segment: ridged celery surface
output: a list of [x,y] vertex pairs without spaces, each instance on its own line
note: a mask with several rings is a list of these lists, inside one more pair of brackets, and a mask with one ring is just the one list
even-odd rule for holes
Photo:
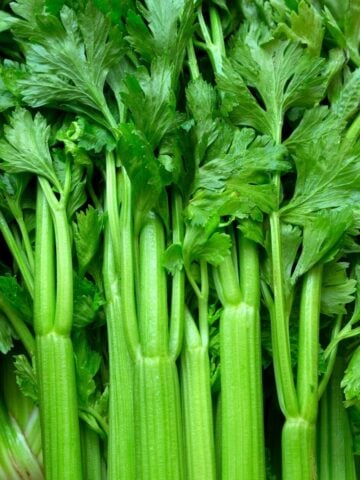
[[107,182],[108,186],[106,200],[109,219],[105,229],[103,275],[106,301],[107,324],[109,343],[109,368],[110,372],[109,413],[109,435],[108,439],[109,457],[107,474],[109,479],[119,480],[124,479],[128,480],[135,479],[135,434],[133,397],[134,383],[134,369],[126,341],[125,322],[122,310],[120,287],[121,266],[119,256],[120,238],[117,184],[115,160],[114,155],[108,155],[106,167]]
[[[359,93],[360,89],[360,0],[337,2],[333,0],[205,0],[85,0],[81,2],[42,0],[4,0],[0,13],[0,246],[0,334],[1,368],[16,374],[19,387],[30,399],[19,398],[13,379],[4,379],[0,398],[0,477],[5,479],[90,480],[300,480],[355,480],[353,450],[358,454],[359,410],[360,269],[359,265],[360,137]],[[350,414],[351,431],[342,404],[341,388]]]
[[220,322],[221,374],[221,424],[222,438],[221,442],[222,472],[222,478],[228,479],[247,478],[265,479],[265,464],[261,369],[260,330],[259,304],[260,294],[258,255],[256,244],[241,237],[239,243],[240,269],[240,280],[237,279],[235,267],[231,258],[227,257],[218,269],[216,283],[219,296],[224,306]]
[[140,353],[135,362],[135,420],[138,450],[137,457],[137,478],[142,479],[158,478],[159,480],[171,477],[175,479],[184,479],[183,436],[181,418],[179,383],[177,370],[174,357],[169,353],[169,343],[166,284],[165,271],[161,264],[161,256],[164,249],[164,236],[161,221],[153,214],[149,214],[140,232],[139,247],[139,323]]
[[108,336],[109,340],[110,389],[109,396],[109,435],[108,439],[109,459],[107,472],[108,478],[129,480],[135,478],[135,442],[133,400],[133,365],[127,347],[123,318],[121,310],[119,276],[116,271],[111,238],[108,230],[105,234],[104,263],[103,273],[105,287]]
[[318,445],[318,458],[319,480],[338,480],[336,479],[356,480],[355,458],[353,451],[353,439],[347,410],[344,405],[344,397],[340,386],[344,373],[344,359],[339,355],[337,358],[331,378],[323,395],[320,404],[317,445]]
[[201,337],[191,314],[187,311],[185,319],[184,347],[181,357],[181,383],[185,440],[185,448],[187,471],[186,478],[196,480],[216,480],[216,475],[213,418],[210,382],[209,359],[207,345],[203,345]]
[[[37,204],[37,228],[35,268],[34,324],[36,336],[36,366],[38,379],[42,434],[42,444],[46,477],[52,480],[61,479],[78,480],[82,478],[80,446],[80,438],[73,349],[70,337],[73,295],[72,290],[72,268],[70,235],[65,206],[59,206],[49,187],[44,185],[51,203],[51,208],[39,184]],[[55,281],[54,255],[56,250],[57,272]]]

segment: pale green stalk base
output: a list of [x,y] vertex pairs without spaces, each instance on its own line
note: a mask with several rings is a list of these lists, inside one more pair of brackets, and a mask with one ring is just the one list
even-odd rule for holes
[[82,480],[82,469],[79,437],[79,427],[73,350],[70,338],[53,333],[36,337],[36,365],[39,382],[39,392],[45,472],[47,480]]
[[136,452],[137,480],[184,480],[183,448],[180,410],[178,377],[175,362],[167,357],[142,357],[137,360],[135,367],[135,412]]
[[316,431],[315,424],[310,423],[299,417],[300,418],[291,418],[285,421],[282,433],[282,464],[283,468],[282,477],[283,480],[314,480],[317,478],[316,469]]
[[89,426],[84,423],[81,426],[81,446],[82,456],[83,474],[83,478],[87,480],[102,480],[102,467],[100,445],[100,440],[98,434],[89,428]]
[[187,480],[216,480],[214,440],[210,382],[209,361],[207,348],[200,346],[194,346],[186,345],[181,356],[181,378],[183,410],[183,417],[185,433],[185,443],[187,470]]
[[135,444],[133,398],[133,365],[128,351],[120,301],[120,286],[113,262],[113,252],[110,235],[107,231],[105,235],[104,281],[107,304],[106,309],[108,339],[110,383],[109,392],[109,425],[108,448],[108,469],[107,476],[108,480],[135,480]]
[[213,414],[214,418],[215,430],[215,452],[217,480],[221,478],[221,465],[222,435],[222,406],[221,393],[219,393]]
[[119,314],[119,309],[113,304],[109,304],[106,309],[107,317],[109,348],[109,367],[110,371],[109,404],[109,427],[108,450],[108,480],[131,480],[135,479],[135,448],[134,425],[133,402],[133,366],[127,348],[123,332],[119,335],[118,328],[122,329],[121,324],[121,317]]
[[319,480],[356,480],[356,476],[355,463],[353,451],[353,441],[347,412],[343,403],[343,394],[340,385],[344,372],[343,359],[338,357],[335,365],[333,374],[320,403],[318,451]]
[[222,476],[223,480],[255,479],[260,480],[265,479],[264,450],[264,442],[262,418],[261,371],[259,326],[258,313],[251,307],[243,302],[237,306],[225,307],[220,322],[221,370],[222,404]]

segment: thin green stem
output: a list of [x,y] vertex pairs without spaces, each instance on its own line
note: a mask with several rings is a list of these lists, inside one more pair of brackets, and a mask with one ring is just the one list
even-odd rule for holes
[[191,79],[194,80],[200,77],[200,73],[196,56],[194,46],[193,40],[191,39],[188,44],[187,50],[188,60],[188,64],[190,72]]
[[106,152],[106,208],[108,216],[109,228],[112,241],[112,246],[116,268],[119,274],[120,272],[121,265],[120,236],[120,221],[118,203],[117,186],[116,163],[115,155],[111,152]]
[[288,325],[288,320],[285,314],[285,304],[283,286],[283,278],[281,238],[280,222],[278,212],[273,212],[270,216],[271,242],[272,255],[273,275],[274,305],[274,314],[271,318],[272,332],[273,357],[276,383],[280,407],[286,417],[297,417],[299,410],[298,403],[291,364],[290,343]]
[[209,339],[208,311],[209,284],[208,277],[208,269],[206,261],[200,261],[201,287],[201,294],[198,299],[199,317],[199,325],[200,335],[203,347],[206,348],[208,347]]
[[83,477],[87,480],[102,480],[102,467],[100,445],[100,440],[98,434],[92,430],[90,428],[86,423],[82,422],[81,427],[81,439],[82,461],[82,465]]
[[[218,13],[215,8],[211,8],[210,11],[211,35],[206,24],[202,11],[201,7],[199,7],[197,15],[200,28],[206,45],[206,49],[208,53],[213,69],[216,74],[220,74],[222,72],[223,62],[223,58],[225,50],[220,18]],[[210,36],[213,35],[213,38]]]
[[22,215],[17,217],[16,216],[16,220],[20,230],[22,237],[27,258],[29,265],[30,271],[33,272],[34,270],[34,254],[32,246],[30,241],[29,234],[23,217]]
[[354,328],[353,330],[352,326],[354,322],[352,318],[343,326],[345,327],[342,328],[337,331],[336,335],[332,335],[331,340],[329,344],[326,348],[324,354],[326,359],[327,358],[332,354],[332,352],[343,339],[352,338],[350,337],[357,336],[360,332],[360,327]]
[[[175,359],[179,356],[182,347],[183,339],[184,322],[185,312],[185,274],[184,269],[175,272],[172,279],[171,308],[170,324],[169,343],[169,351],[171,356]],[[172,204],[172,217],[173,239],[173,244],[182,244],[184,233],[184,228],[182,216],[183,208],[183,203],[180,193],[174,190],[171,200]]]
[[26,257],[24,253],[19,246],[16,241],[2,212],[0,212],[0,230],[11,253],[20,271],[23,278],[28,291],[33,298],[34,294],[34,282],[33,275],[31,271],[30,266]]
[[301,297],[299,325],[298,363],[297,378],[297,389],[299,405],[301,417],[311,423],[315,422],[317,417],[318,401],[318,369],[319,347],[319,328],[320,304],[322,281],[322,265],[317,265],[304,275]]
[[[103,116],[107,123],[108,128],[111,130],[115,138],[117,138],[117,122],[116,122],[114,117],[109,108],[106,100],[104,95],[102,93],[99,99],[98,100],[99,108]],[[95,91],[95,96],[98,97],[98,93],[98,91]]]
[[238,279],[239,282],[239,269],[238,240],[237,241],[238,232],[233,230],[235,229],[234,228],[230,228],[229,230],[229,234],[231,239],[231,252],[232,262],[234,266],[237,279]]
[[137,360],[135,367],[135,425],[137,452],[136,464],[137,468],[136,480],[148,480],[152,479],[161,480],[184,480],[183,438],[180,403],[180,396],[177,371],[175,362],[169,357],[154,356],[156,357],[142,357]]
[[39,184],[37,192],[36,219],[36,232],[35,255],[35,284],[34,307],[34,327],[36,335],[42,335],[50,332],[53,328],[55,313],[55,293],[54,234],[53,225],[49,206],[47,201]]
[[69,335],[71,331],[73,310],[73,271],[71,242],[70,227],[67,216],[66,204],[62,198],[58,201],[53,193],[50,185],[47,180],[40,178],[39,181],[50,208],[55,232],[56,270],[56,301],[54,325],[54,330],[60,334],[65,335]]
[[187,279],[189,280],[189,282],[193,289],[198,299],[199,298],[201,297],[201,291],[194,278],[191,271],[187,268],[185,267]]
[[[331,377],[335,363],[337,355],[337,344],[331,351],[327,359],[327,363],[326,370],[320,382],[318,389],[318,400],[320,400],[324,392]],[[333,328],[332,333],[331,339],[336,338],[341,328],[342,321],[343,315],[341,314],[337,316],[335,324]]]
[[316,442],[315,425],[299,417],[286,420],[282,433],[282,468],[283,466],[282,477],[283,480],[312,480],[317,478],[316,473]]
[[226,52],[222,26],[220,16],[217,9],[213,6],[209,8],[210,20],[210,24],[211,28],[212,40],[214,44],[217,48],[218,54],[218,65],[216,73],[221,73],[222,69],[222,58],[226,56]]
[[121,204],[120,221],[121,234],[120,237],[120,293],[122,312],[122,318],[124,319],[125,331],[129,352],[134,361],[140,353],[140,346],[136,307],[135,290],[134,248],[133,222],[132,219],[132,199],[131,182],[124,168],[122,174]]
[[197,16],[202,35],[206,44],[207,48],[211,48],[212,46],[212,40],[206,23],[203,14],[202,9],[200,6],[197,12]]

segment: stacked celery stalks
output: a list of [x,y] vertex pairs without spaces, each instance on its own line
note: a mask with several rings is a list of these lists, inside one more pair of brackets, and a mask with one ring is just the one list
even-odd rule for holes
[[[306,110],[298,125],[284,143],[282,137],[285,113],[292,108],[310,108],[322,99],[339,60],[334,57],[333,64],[320,57],[321,34],[317,40],[318,44],[309,43],[307,48],[281,37],[274,39],[266,24],[253,22],[243,24],[236,36],[222,71],[217,77],[219,87],[223,93],[222,109],[236,125],[248,125],[270,137],[277,146],[284,145],[295,163],[297,177],[293,195],[284,199],[279,173],[271,174],[276,200],[269,217],[270,234],[265,240],[272,275],[264,271],[263,295],[271,316],[273,358],[279,403],[286,420],[282,436],[282,478],[314,478],[316,469],[315,442],[315,430],[318,402],[319,321],[323,268],[342,269],[336,260],[344,233],[353,225],[353,203],[358,195],[359,188],[358,158],[351,128],[347,134],[345,127],[347,119],[353,114],[355,105],[349,102],[349,90],[355,86],[350,80],[344,87],[344,94],[339,96],[331,107],[316,107]],[[298,322],[297,376],[292,369],[289,335],[289,325],[295,314]],[[314,23],[321,21],[316,10],[300,3],[299,15],[312,15]],[[301,285],[299,297],[294,297]],[[327,174],[333,168],[332,175]]]
[[[35,352],[35,374],[25,356],[17,360],[19,382],[40,406],[45,477],[52,479],[108,479],[264,479],[269,475],[290,480],[330,478],[343,468],[355,479],[349,429],[339,390],[341,376],[348,402],[355,404],[360,395],[356,388],[356,351],[346,371],[337,356],[339,340],[358,335],[359,298],[352,312],[345,306],[354,299],[358,270],[355,265],[359,191],[358,93],[360,76],[347,12],[302,2],[238,2],[237,8],[222,1],[197,3],[189,0],[148,0],[140,5],[129,1],[113,7],[102,1],[59,4],[19,0],[12,4],[13,16],[3,15],[20,47],[24,65],[8,62],[1,66],[6,123],[0,144],[2,208],[0,229],[15,262],[0,279],[0,307],[5,316],[2,323],[20,339],[30,359]],[[282,469],[276,468],[271,445],[266,456],[263,405],[261,338],[272,357],[278,402],[285,421],[282,436]],[[35,426],[20,457],[37,476],[41,464]],[[331,465],[335,423],[341,425],[344,441],[344,464]],[[318,434],[319,469],[316,454],[316,427],[319,399],[323,395]],[[11,447],[0,451],[11,473],[13,468]],[[347,362],[357,344],[346,343],[340,355]],[[271,322],[271,342],[266,342],[267,317]],[[335,42],[348,51],[349,64]],[[10,296],[11,285],[18,294]]]
[[[79,13],[65,5],[57,15],[50,14],[45,5],[38,7],[19,2],[12,7],[19,16],[15,31],[24,48],[28,72],[21,82],[22,98],[31,107],[60,106],[66,111],[75,111],[77,118],[66,117],[56,136],[65,146],[63,158],[52,157],[49,144],[50,128],[42,116],[22,109],[15,112],[2,145],[2,168],[15,173],[27,171],[38,175],[35,277],[34,325],[37,338],[36,359],[42,417],[45,470],[48,478],[82,478],[74,366],[70,335],[72,319],[73,285],[70,221],[75,210],[83,205],[85,185],[94,204],[100,209],[103,201],[107,217],[105,226],[103,280],[108,328],[110,381],[108,457],[108,478],[167,478],[176,475],[184,479],[184,469],[179,390],[175,361],[181,350],[184,309],[184,276],[181,271],[174,275],[172,283],[171,320],[168,327],[166,275],[161,263],[167,233],[164,222],[172,216],[174,238],[181,240],[181,194],[175,188],[168,200],[165,188],[181,171],[177,132],[183,120],[176,112],[175,89],[192,26],[194,6],[192,2],[170,4],[159,18],[156,4],[149,3],[149,10],[144,15],[153,27],[149,31],[139,15],[129,11],[127,27],[130,43],[134,48],[129,58],[123,55],[127,48],[121,32],[90,3]],[[104,171],[105,193],[99,198],[90,184],[93,167],[86,151],[102,154],[107,158],[100,168]],[[85,234],[92,235],[91,228],[97,222],[88,211],[76,231],[80,251],[84,254]],[[91,264],[91,257],[82,261],[82,272],[97,278],[98,267]],[[79,179],[84,190],[77,191]],[[57,259],[56,268],[53,263],[54,251]],[[26,147],[27,142],[34,150],[29,152]],[[127,6],[118,15],[126,15]]]

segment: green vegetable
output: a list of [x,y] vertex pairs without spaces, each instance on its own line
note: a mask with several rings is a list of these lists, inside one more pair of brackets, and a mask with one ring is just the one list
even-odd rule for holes
[[[359,454],[359,347],[360,293],[359,244],[360,154],[358,2],[295,0],[207,0],[84,1],[17,0],[3,5],[0,14],[0,237],[0,344],[1,366],[0,409],[0,471],[4,478],[163,480],[254,479],[310,480],[316,478],[356,477],[354,453]],[[333,445],[341,451],[341,463]]]

